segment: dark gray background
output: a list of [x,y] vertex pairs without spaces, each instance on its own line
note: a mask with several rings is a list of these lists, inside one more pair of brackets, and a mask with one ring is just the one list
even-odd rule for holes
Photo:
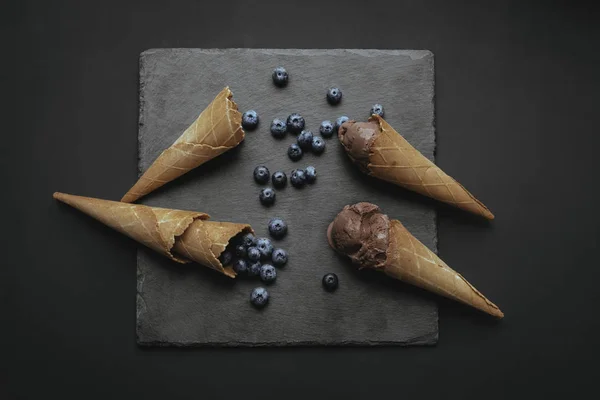
[[[168,6],[155,2],[7,1],[0,16],[5,49],[2,65],[3,97],[2,155],[4,228],[2,232],[4,251],[0,283],[1,339],[0,394],[7,399],[36,399],[59,393],[64,398],[104,398],[123,397],[153,399],[199,397],[290,398],[332,393],[332,397],[380,397],[387,389],[404,398],[499,398],[522,394],[569,396],[595,388],[599,294],[597,190],[597,97],[600,92],[597,9],[584,2],[511,2],[378,1],[379,12],[369,1],[274,4],[236,1],[204,3],[189,0]],[[139,52],[152,47],[220,47],[427,48],[436,55],[436,115],[439,165],[478,193],[498,216],[489,228],[457,211],[439,206],[439,254],[451,265],[458,266],[506,311],[506,318],[498,323],[450,301],[440,301],[440,342],[433,348],[140,349],[135,343],[135,257],[137,245],[92,221],[58,206],[50,197],[55,190],[120,197],[136,177],[137,77]]]
[[[139,168],[145,172],[162,151],[173,143],[223,87],[229,85],[240,110],[255,109],[261,117],[258,129],[249,132],[241,145],[141,200],[147,205],[208,212],[214,220],[250,223],[259,237],[267,235],[267,223],[273,217],[283,218],[288,223],[289,233],[283,240],[273,242],[289,251],[289,263],[279,271],[277,281],[268,288],[271,295],[269,309],[262,311],[253,310],[248,301],[252,288],[262,284],[256,279],[230,279],[193,264],[184,268],[143,248],[138,251],[138,342],[149,345],[319,345],[434,344],[438,338],[438,309],[432,298],[372,271],[357,272],[348,260],[338,256],[326,243],[327,226],[345,205],[363,201],[376,203],[393,218],[398,218],[423,243],[435,250],[437,242],[435,208],[418,196],[363,175],[351,162],[336,137],[329,140],[324,154],[316,156],[308,152],[296,163],[287,158],[287,147],[297,139],[291,134],[281,140],[274,140],[269,131],[270,121],[299,111],[306,120],[306,128],[317,134],[320,121],[346,114],[361,121],[367,119],[371,105],[378,101],[386,103],[386,119],[426,156],[433,160],[435,145],[434,122],[434,55],[426,50],[398,51],[367,50],[179,49],[151,49],[142,54],[140,60],[140,88]],[[254,167],[265,164],[271,171],[282,170],[290,176],[293,169],[314,165],[317,171],[317,182],[300,190],[290,187],[276,191],[276,205],[266,208],[259,203],[258,194],[261,188],[252,178]],[[288,86],[281,90],[271,83],[271,72],[276,65],[286,65],[291,75]],[[333,295],[323,290],[320,281],[326,272],[335,272],[340,278],[340,289]],[[325,93],[330,84],[343,87],[344,98],[336,108],[327,104]]]

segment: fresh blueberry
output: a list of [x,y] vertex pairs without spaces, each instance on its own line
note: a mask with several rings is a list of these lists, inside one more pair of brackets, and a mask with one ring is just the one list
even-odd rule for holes
[[252,246],[247,249],[247,257],[250,261],[254,261],[255,262],[260,260],[261,256],[261,254],[257,247]]
[[371,108],[370,113],[371,115],[375,114],[378,115],[383,118],[385,112],[383,106],[380,104],[374,104]]
[[296,113],[292,113],[294,114],[289,115],[286,122],[287,131],[291,133],[299,134],[304,128],[305,126],[305,122],[304,118],[300,115]]
[[245,248],[248,248],[255,245],[256,243],[256,239],[255,235],[251,233],[248,233],[243,236],[242,241],[243,245],[247,247]]
[[284,266],[287,262],[288,258],[287,252],[280,248],[278,248],[273,251],[272,256],[272,261],[274,265],[280,267]]
[[304,130],[298,135],[297,140],[297,142],[301,149],[304,150],[310,150],[310,149],[312,145],[313,135],[311,131],[309,130]]
[[259,117],[256,111],[252,110],[251,110],[244,112],[242,116],[242,124],[243,128],[250,131],[255,129],[258,125],[259,121]]
[[317,177],[317,173],[315,167],[311,166],[309,166],[304,170],[306,182],[310,184],[311,184],[315,182]]
[[251,263],[248,267],[248,276],[257,276],[260,274],[260,270],[261,266],[262,266],[260,262],[253,262],[255,263]]
[[342,116],[337,119],[335,124],[334,127],[334,131],[337,133],[339,129],[343,123],[348,121],[349,119],[350,118],[346,116]]
[[245,260],[241,259],[238,259],[234,262],[233,267],[234,271],[238,274],[242,274],[247,272],[247,264]]
[[269,298],[269,294],[268,292],[265,288],[259,287],[252,290],[250,298],[251,304],[258,308],[261,308],[268,304]]
[[254,179],[257,183],[262,184],[266,184],[269,180],[270,173],[267,167],[262,165],[256,167],[253,174],[254,175]]
[[342,92],[339,88],[335,87],[333,87],[327,90],[327,101],[332,105],[334,105],[339,104],[342,98]]
[[287,182],[287,177],[285,173],[281,171],[276,171],[272,176],[272,181],[273,185],[277,188],[282,188],[286,186]]
[[276,195],[275,191],[271,188],[269,187],[261,190],[259,197],[261,204],[268,206],[272,205],[275,201]]
[[263,282],[267,283],[271,283],[275,281],[277,276],[277,274],[276,270],[272,265],[268,264],[263,264],[260,269],[260,278]]
[[235,253],[238,258],[242,258],[246,257],[247,250],[245,246],[242,244],[240,244],[235,246]]
[[267,238],[260,238],[257,240],[257,244],[256,246],[260,252],[261,254],[261,259],[266,260],[270,258],[273,250],[273,247],[271,241]]
[[275,68],[272,74],[272,78],[275,85],[279,87],[284,87],[287,85],[289,76],[285,68],[280,66]]
[[314,136],[311,144],[313,153],[318,154],[322,154],[325,150],[326,145],[324,140],[320,137],[318,136]]
[[288,154],[289,158],[293,161],[297,161],[301,159],[303,154],[302,150],[298,144],[293,143],[289,146],[288,150]]
[[339,281],[337,275],[333,273],[329,273],[323,276],[322,283],[325,289],[329,291],[333,291],[337,289]]
[[328,120],[325,120],[320,124],[319,131],[322,136],[326,138],[331,138],[334,132],[334,126],[332,122]]
[[281,239],[282,238],[287,234],[287,229],[288,231],[287,225],[282,219],[278,218],[275,218],[271,219],[268,225],[268,229],[271,236],[277,239]]
[[304,186],[306,182],[306,178],[305,173],[303,170],[299,169],[295,169],[294,171],[293,169],[291,176],[290,181],[293,186],[297,188],[300,188]]
[[285,137],[287,129],[286,124],[285,122],[280,119],[277,118],[272,121],[270,128],[270,133],[271,131],[272,136],[278,139]]
[[227,265],[231,264],[233,257],[232,251],[226,250],[222,252],[219,258],[222,265],[226,266]]

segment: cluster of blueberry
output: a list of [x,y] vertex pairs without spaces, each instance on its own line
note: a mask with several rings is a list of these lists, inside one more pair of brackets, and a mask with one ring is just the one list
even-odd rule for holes
[[[232,266],[234,270],[239,276],[258,277],[266,284],[273,283],[277,277],[277,271],[275,267],[281,268],[287,263],[288,255],[284,249],[274,247],[270,239],[266,238],[258,238],[251,233],[235,236],[230,242],[219,258],[221,262],[224,266]],[[280,239],[284,237],[287,233],[287,224],[282,220],[278,218],[274,218],[269,223],[268,229],[270,234],[273,238]],[[265,288],[260,287],[253,290],[251,296],[251,303],[260,308],[268,303],[269,293]]]
[[[270,177],[274,187],[280,189],[287,185],[287,175],[282,171],[277,171],[271,176],[267,167],[263,165],[255,167],[254,174],[254,180],[260,184],[267,184]],[[290,181],[292,185],[297,188],[301,188],[307,183],[311,184],[315,182],[317,177],[317,173],[315,167],[309,166],[304,169],[294,169],[291,174]],[[272,205],[275,203],[276,193],[270,186],[261,190],[259,197],[261,203],[266,206]]]

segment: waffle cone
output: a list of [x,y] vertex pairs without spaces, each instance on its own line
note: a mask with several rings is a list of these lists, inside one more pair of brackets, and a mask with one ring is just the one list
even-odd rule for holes
[[386,253],[387,258],[382,270],[387,275],[437,294],[466,304],[501,319],[504,315],[500,309],[483,295],[464,278],[452,269],[435,254],[419,241],[397,220],[390,220],[389,239],[389,245]]
[[164,150],[127,193],[122,198],[122,202],[133,202],[169,182],[238,145],[244,138],[245,134],[241,126],[241,115],[232,99],[232,92],[226,86],[215,98],[200,115],[168,149]]
[[438,200],[472,213],[479,215],[491,220],[494,216],[489,209],[454,179],[448,175],[411,145],[383,119],[374,114],[369,120],[379,123],[381,134],[376,137],[370,149],[369,162],[367,169],[369,174],[378,178]]
[[235,272],[229,267],[223,267],[218,258],[227,245],[230,239],[241,232],[252,232],[251,226],[243,224],[207,221],[209,215],[204,213],[145,206],[72,195],[56,192],[52,197],[77,209],[110,227],[179,263],[187,263],[191,260],[220,272],[230,277],[235,277]]

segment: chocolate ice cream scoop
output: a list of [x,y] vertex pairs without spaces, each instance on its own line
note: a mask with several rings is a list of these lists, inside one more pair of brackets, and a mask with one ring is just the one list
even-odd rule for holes
[[360,166],[363,170],[367,169],[369,163],[370,149],[375,139],[380,133],[379,125],[375,122],[363,122],[349,121],[342,124],[338,132],[338,137],[341,143],[352,160]]

